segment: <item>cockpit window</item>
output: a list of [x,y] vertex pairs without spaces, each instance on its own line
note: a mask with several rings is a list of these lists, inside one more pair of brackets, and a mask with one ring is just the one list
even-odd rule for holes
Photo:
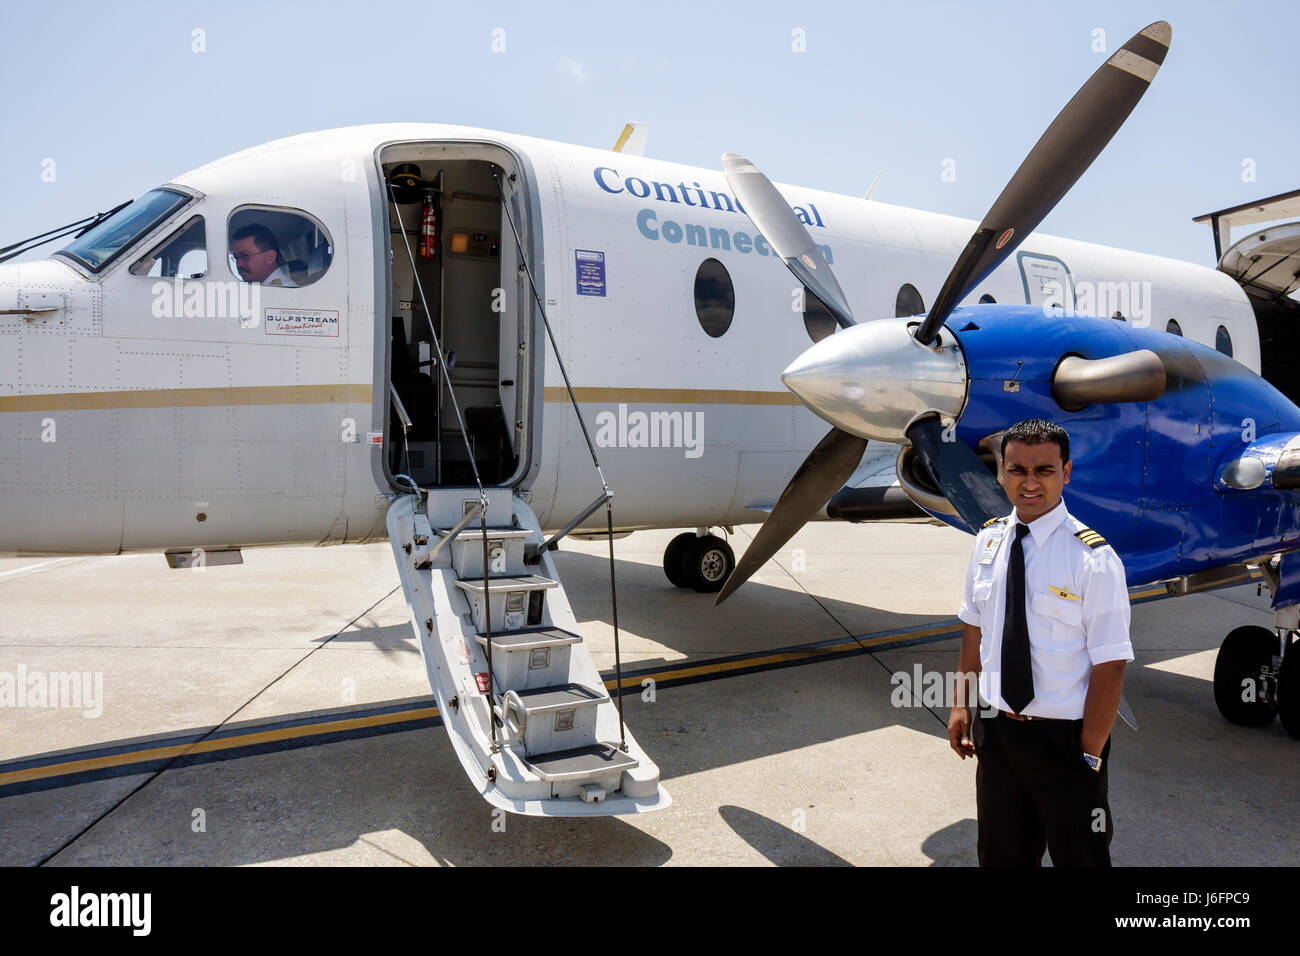
[[94,227],[58,252],[81,263],[94,272],[99,272],[136,240],[149,232],[191,200],[191,196],[166,188],[151,191]]
[[170,278],[176,277],[193,279],[203,277],[207,271],[207,257],[203,216],[194,216],[182,227],[131,266],[130,271],[133,275]]
[[296,210],[271,207],[242,207],[230,215],[228,223],[228,257],[232,273],[243,281],[267,286],[300,287],[314,283],[326,273],[332,260],[332,241],[322,224]]

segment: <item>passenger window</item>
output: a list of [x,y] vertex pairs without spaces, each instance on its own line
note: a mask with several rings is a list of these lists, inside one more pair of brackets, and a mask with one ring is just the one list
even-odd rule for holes
[[1167,321],[1166,332],[1177,336],[1182,336],[1183,334],[1180,325],[1175,319],[1172,318]]
[[304,214],[284,209],[257,207],[243,207],[232,214],[228,223],[228,255],[231,272],[243,281],[267,286],[300,287],[314,283],[328,270],[332,257],[332,241],[322,225]]
[[712,337],[721,337],[728,329],[734,316],[735,300],[733,283],[724,265],[717,259],[707,258],[698,267],[694,285],[694,301],[698,321],[706,333]]
[[1216,349],[1227,356],[1232,357],[1233,353],[1232,341],[1229,333],[1224,326],[1220,325],[1217,330],[1216,335]]
[[835,318],[815,294],[805,288],[804,307],[803,317],[807,333],[813,342],[818,342],[835,332],[838,324]]
[[135,275],[153,277],[194,279],[204,277],[207,272],[207,257],[204,220],[202,216],[195,216],[177,231],[132,265],[129,271]]
[[896,297],[895,312],[895,317],[908,317],[922,315],[925,311],[924,301],[915,286],[909,283],[905,283],[899,289]]

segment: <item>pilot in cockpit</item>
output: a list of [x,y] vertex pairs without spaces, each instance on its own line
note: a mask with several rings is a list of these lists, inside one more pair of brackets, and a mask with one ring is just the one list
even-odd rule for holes
[[240,276],[244,281],[269,286],[296,287],[297,283],[293,281],[284,265],[278,242],[270,229],[258,223],[252,223],[237,230],[232,235],[230,253],[235,262]]

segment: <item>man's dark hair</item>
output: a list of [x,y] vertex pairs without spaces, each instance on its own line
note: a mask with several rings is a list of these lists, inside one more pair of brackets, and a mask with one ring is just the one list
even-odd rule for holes
[[231,237],[231,243],[248,238],[253,238],[259,252],[274,250],[276,254],[276,266],[282,264],[282,258],[277,240],[273,232],[267,227],[259,223],[251,223],[235,231]]
[[1005,450],[1008,442],[1015,441],[1030,445],[1051,442],[1056,444],[1059,448],[1063,465],[1069,462],[1069,436],[1064,428],[1043,419],[1036,418],[1022,421],[1013,425],[1004,432],[1001,441],[1001,454],[1005,459]]

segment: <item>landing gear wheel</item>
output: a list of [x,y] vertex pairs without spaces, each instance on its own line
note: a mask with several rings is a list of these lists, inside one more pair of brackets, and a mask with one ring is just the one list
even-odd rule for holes
[[[1216,659],[1213,682],[1215,701],[1222,715],[1231,722],[1246,726],[1265,726],[1271,723],[1277,711],[1276,705],[1266,696],[1261,677],[1261,669],[1270,666],[1278,645],[1278,639],[1271,629],[1258,626],[1244,626],[1235,629],[1227,635],[1221,646]],[[1300,671],[1293,665],[1293,671]]]
[[[1284,654],[1278,677],[1277,712],[1283,726],[1292,737],[1300,738],[1300,643],[1289,643]],[[1292,635],[1288,634],[1285,639],[1289,642]]]
[[697,540],[697,536],[691,532],[685,532],[672,539],[665,551],[663,561],[664,571],[669,581],[675,586],[681,588],[692,587],[691,580],[686,570],[685,559],[687,548]]
[[689,586],[702,593],[712,593],[720,590],[735,566],[734,553],[725,540],[712,535],[696,538],[686,551],[683,562],[685,572],[689,577]]

